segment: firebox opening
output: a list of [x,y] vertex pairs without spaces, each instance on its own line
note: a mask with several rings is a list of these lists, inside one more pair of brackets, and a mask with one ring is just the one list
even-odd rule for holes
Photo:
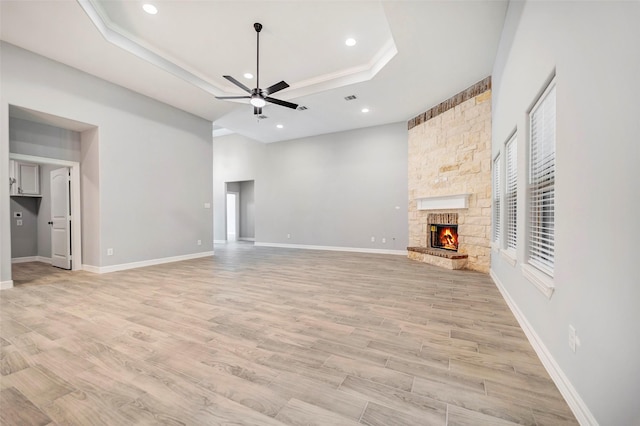
[[457,225],[443,224],[432,224],[430,227],[430,246],[434,248],[449,250],[454,251],[458,251],[458,238]]

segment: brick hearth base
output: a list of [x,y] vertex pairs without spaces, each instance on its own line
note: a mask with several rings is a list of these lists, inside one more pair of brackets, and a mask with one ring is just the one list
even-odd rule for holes
[[415,260],[453,270],[458,269],[463,269],[467,266],[468,255],[455,252],[451,252],[444,250],[440,250],[422,247],[407,247],[408,255],[409,259]]

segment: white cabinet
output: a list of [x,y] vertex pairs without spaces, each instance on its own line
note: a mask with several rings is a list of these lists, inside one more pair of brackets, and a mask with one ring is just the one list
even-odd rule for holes
[[17,196],[40,196],[40,186],[39,165],[36,164],[12,160],[10,162],[10,195]]

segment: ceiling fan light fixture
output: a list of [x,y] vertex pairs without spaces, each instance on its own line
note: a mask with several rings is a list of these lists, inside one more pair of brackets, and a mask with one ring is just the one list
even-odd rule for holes
[[157,7],[152,4],[148,3],[145,3],[142,7],[145,12],[149,14],[154,15],[158,13],[158,11]]
[[354,38],[347,38],[345,41],[346,46],[347,46],[351,47],[356,45],[357,42],[356,41]]
[[255,107],[260,108],[265,106],[266,105],[266,101],[261,97],[256,95],[253,95],[251,98],[250,103]]
[[252,79],[254,78],[253,74],[252,74],[248,72],[243,74],[244,78],[248,79]]

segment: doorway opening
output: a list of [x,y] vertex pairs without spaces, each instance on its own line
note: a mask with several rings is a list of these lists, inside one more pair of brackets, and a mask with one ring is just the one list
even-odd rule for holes
[[255,242],[255,214],[254,189],[255,185],[253,180],[246,181],[226,182],[225,201],[226,201],[225,214],[225,233],[227,242],[238,241],[244,241]]
[[237,241],[239,233],[239,194],[235,192],[227,192],[226,197],[226,234],[228,242]]
[[[50,274],[67,273],[62,269],[51,267],[53,250],[51,240],[52,226],[47,222],[53,222],[50,201],[45,204],[43,195],[48,193],[51,187],[50,174],[52,170],[58,169],[62,177],[69,177],[62,182],[58,179],[56,185],[67,190],[68,199],[63,202],[65,208],[58,210],[68,214],[59,214],[59,226],[63,221],[67,223],[68,229],[57,233],[63,237],[64,244],[57,244],[68,249],[62,251],[67,259],[61,266],[75,271],[84,269],[83,260],[81,202],[81,179],[87,180],[81,174],[80,161],[90,160],[92,165],[98,154],[88,150],[97,146],[98,136],[98,128],[94,125],[55,115],[47,112],[34,110],[21,106],[9,105],[7,120],[8,128],[7,153],[9,162],[5,165],[15,167],[20,163],[28,165],[19,169],[20,174],[10,173],[15,178],[19,177],[22,185],[18,189],[17,180],[13,182],[6,199],[1,202],[8,204],[11,212],[5,223],[9,228],[10,243],[8,249],[3,252],[3,260],[12,265],[10,274],[3,274],[2,289],[11,288],[14,282],[13,275],[18,263],[42,267],[42,271],[51,270]],[[17,229],[24,231],[27,225],[25,219],[18,226],[19,214],[27,212],[20,204],[28,204],[31,195],[31,211],[36,212],[32,217],[34,227],[38,224],[41,231],[28,238],[43,237],[33,245],[35,251],[27,252],[18,250],[16,245]],[[96,234],[92,225],[84,230],[84,236]],[[32,173],[23,181],[23,172]],[[39,252],[39,244],[45,249],[45,253]],[[93,188],[87,193],[93,196]],[[84,185],[83,194],[88,190]]]
[[78,162],[27,155],[9,153],[10,161],[37,165],[40,171],[41,193],[38,197],[11,196],[12,246],[12,263],[20,263],[37,261],[51,264],[63,269],[82,270],[82,243],[80,185],[80,163]]

